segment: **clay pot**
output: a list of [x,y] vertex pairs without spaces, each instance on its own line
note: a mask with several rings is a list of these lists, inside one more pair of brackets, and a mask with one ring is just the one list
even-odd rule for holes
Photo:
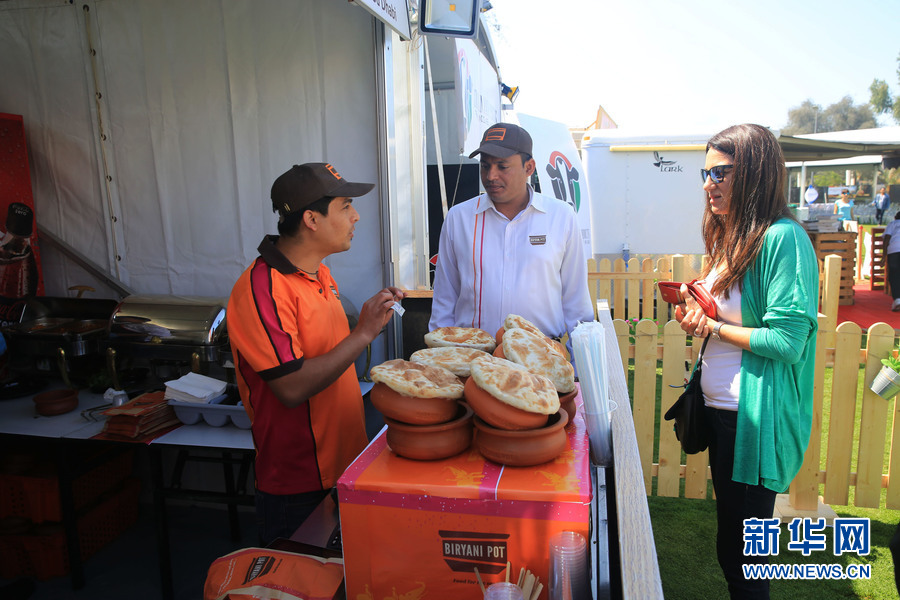
[[492,352],[493,356],[499,358],[506,359],[506,355],[503,351],[502,345],[498,344],[494,351]]
[[434,425],[411,425],[385,417],[387,426],[386,441],[391,450],[400,456],[415,460],[436,460],[455,456],[470,447],[473,436],[473,420],[474,414],[471,408],[462,403],[455,403],[457,412],[454,419],[448,422]]
[[415,425],[430,425],[444,423],[454,418],[457,411],[457,399],[443,398],[421,398],[408,396],[398,393],[384,383],[376,383],[370,393],[370,398],[374,407],[385,417],[404,423]]
[[464,397],[477,416],[490,425],[501,429],[512,430],[528,430],[542,427],[547,421],[547,415],[529,412],[509,405],[497,399],[477,386],[471,376],[464,386]]
[[502,342],[502,338],[505,331],[505,327],[501,326],[496,333],[495,337],[497,344],[498,348]]
[[537,429],[521,431],[512,431],[495,428],[475,416],[475,443],[482,456],[497,463],[510,466],[532,466],[549,462],[561,454],[567,448],[567,436],[565,430],[568,418],[564,410],[549,416],[546,426]]
[[577,394],[577,390],[573,390],[572,392],[565,394],[560,394],[559,397],[561,410],[566,411],[569,425],[572,423],[577,413],[577,408],[575,400]]
[[72,389],[61,389],[41,393],[34,396],[33,398],[38,414],[45,416],[54,416],[67,413],[78,407],[78,390]]

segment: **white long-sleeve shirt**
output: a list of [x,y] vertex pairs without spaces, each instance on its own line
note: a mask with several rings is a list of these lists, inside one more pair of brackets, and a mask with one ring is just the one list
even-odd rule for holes
[[529,320],[548,336],[559,337],[572,331],[579,321],[593,321],[594,314],[588,290],[587,268],[575,211],[563,201],[534,192],[529,185],[530,200],[527,206],[511,220],[497,211],[486,193],[451,208],[442,227],[434,284],[433,302],[429,330],[446,326],[478,327],[493,334],[501,327],[506,316],[512,312]]

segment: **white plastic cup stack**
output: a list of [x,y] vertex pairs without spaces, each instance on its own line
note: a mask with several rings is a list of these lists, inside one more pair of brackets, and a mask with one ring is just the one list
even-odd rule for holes
[[513,583],[507,582],[501,582],[490,585],[487,589],[484,596],[484,600],[524,600],[522,589]]
[[590,444],[590,452],[593,463],[604,467],[612,464],[612,451],[610,429],[610,411],[604,326],[597,322],[580,323],[572,332],[573,349],[584,405],[584,413]]
[[569,531],[563,531],[551,537],[549,544],[550,570],[549,577],[549,600],[590,600],[592,596],[590,590],[590,579],[588,571],[588,565],[587,544],[584,537],[580,533]]

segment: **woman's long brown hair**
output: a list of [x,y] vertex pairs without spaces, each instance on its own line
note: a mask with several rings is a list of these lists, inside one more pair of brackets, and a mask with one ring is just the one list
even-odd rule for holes
[[701,232],[707,253],[711,258],[703,270],[702,277],[706,277],[715,267],[719,270],[719,276],[711,290],[713,294],[728,296],[728,290],[736,284],[742,290],[743,277],[752,264],[762,246],[764,235],[769,226],[781,217],[793,218],[788,208],[785,193],[786,171],[782,150],[776,138],[767,128],[753,124],[743,124],[730,127],[713,136],[706,145],[707,151],[712,148],[733,158],[734,167],[726,176],[731,178],[731,196],[727,215],[714,215],[707,201],[702,221]]

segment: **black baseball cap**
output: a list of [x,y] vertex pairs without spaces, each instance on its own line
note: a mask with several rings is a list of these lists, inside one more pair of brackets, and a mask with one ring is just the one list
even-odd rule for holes
[[306,163],[301,165],[295,165],[288,171],[279,176],[274,182],[271,189],[271,197],[274,210],[284,215],[300,211],[323,197],[358,197],[366,194],[374,188],[374,184],[366,183],[357,183],[346,181],[330,163]]
[[485,131],[479,148],[470,154],[468,158],[473,158],[480,153],[499,158],[506,158],[521,153],[531,157],[533,153],[532,139],[529,133],[518,125],[507,123],[496,123]]

